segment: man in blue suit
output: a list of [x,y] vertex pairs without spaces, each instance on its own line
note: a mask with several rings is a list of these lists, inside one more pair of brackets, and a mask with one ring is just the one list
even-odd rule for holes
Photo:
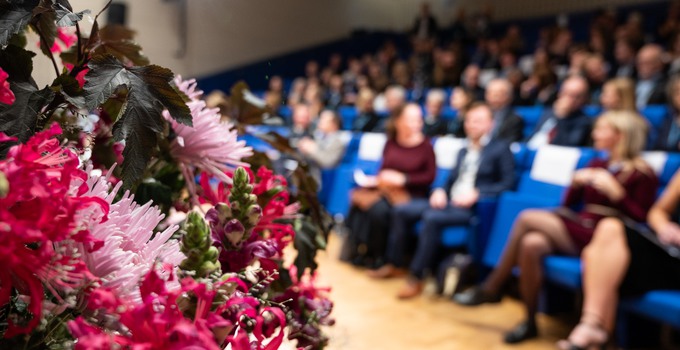
[[455,225],[469,225],[476,205],[480,198],[498,196],[501,192],[511,189],[515,182],[514,169],[514,158],[506,142],[491,139],[490,135],[494,124],[493,112],[487,104],[475,103],[467,112],[464,126],[467,137],[467,145],[456,155],[457,162],[444,186],[433,191],[429,199],[414,200],[393,209],[387,256],[388,264],[376,270],[372,270],[369,275],[375,278],[388,278],[405,274],[405,262],[406,248],[412,236],[411,228],[421,217],[423,222],[415,254],[409,268],[410,275],[408,282],[397,296],[402,299],[415,297],[422,292],[424,275],[436,264],[437,253],[440,247],[440,238],[443,227]]
[[563,146],[570,146],[574,147],[585,146],[589,143],[592,125],[592,119],[583,113],[582,108],[588,101],[588,84],[585,78],[578,76],[571,76],[564,81],[560,89],[559,95],[552,108],[542,117],[533,133],[527,140],[527,146],[531,148],[538,148],[543,145],[548,144]]

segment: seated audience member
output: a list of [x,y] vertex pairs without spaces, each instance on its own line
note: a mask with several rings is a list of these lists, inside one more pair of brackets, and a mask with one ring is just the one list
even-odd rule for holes
[[599,100],[604,111],[625,111],[638,112],[635,103],[635,83],[630,78],[618,77],[609,80],[603,85]]
[[637,75],[635,63],[636,52],[637,50],[632,41],[626,38],[620,38],[615,41],[614,55],[615,61],[610,72],[613,73],[613,77],[635,78]]
[[447,121],[442,118],[442,111],[446,98],[445,92],[440,89],[433,89],[428,92],[425,105],[424,126],[423,131],[426,136],[430,137],[444,135],[447,133]]
[[465,137],[464,122],[465,115],[472,104],[475,101],[473,93],[461,86],[459,86],[453,89],[450,99],[450,105],[456,112],[456,118],[450,121],[447,128],[449,133],[456,137],[461,138]]
[[648,105],[661,104],[666,104],[666,80],[664,73],[663,50],[661,46],[654,44],[647,44],[641,48],[637,55],[636,62],[637,71],[636,96],[636,106],[640,111]]
[[314,175],[321,184],[321,178],[319,169],[326,169],[335,167],[340,161],[344,154],[346,145],[339,132],[342,125],[342,121],[339,115],[334,110],[324,110],[320,116],[316,131],[313,138],[305,137],[298,142],[298,148],[302,154],[312,161]]
[[303,78],[296,78],[292,83],[290,90],[287,97],[287,105],[294,106],[298,104],[303,102],[303,97],[305,92],[306,80]]
[[394,116],[394,113],[401,110],[407,102],[407,93],[406,89],[398,85],[391,85],[386,88],[384,92],[376,97],[374,101],[374,110],[381,112],[386,112],[390,117]]
[[545,113],[537,125],[536,129],[528,139],[528,146],[531,148],[537,148],[546,144],[550,144],[564,146],[585,146],[589,141],[589,137],[592,119],[583,113],[582,108],[587,101],[588,91],[588,86],[586,80],[579,76],[571,76],[564,81],[559,92],[559,96],[553,105],[552,109]]
[[297,142],[305,137],[311,137],[313,132],[312,127],[312,117],[308,106],[300,103],[293,107],[292,116],[292,120],[291,133],[289,139],[290,143],[293,147],[297,147]]
[[286,101],[286,97],[284,91],[282,78],[279,76],[273,76],[269,81],[269,86],[265,94],[264,99],[269,107],[276,110]]
[[670,116],[667,117],[659,130],[657,141],[654,148],[660,150],[671,152],[680,152],[680,76],[674,76],[670,81],[668,85],[668,98],[671,109]]
[[346,244],[344,257],[355,264],[374,267],[383,265],[390,223],[391,207],[411,200],[427,197],[430,186],[436,174],[436,165],[434,151],[430,141],[422,132],[422,112],[419,105],[411,103],[402,108],[401,113],[395,113],[390,119],[387,130],[388,139],[384,147],[382,163],[376,179],[376,188],[359,188],[352,193],[351,200],[352,204],[347,221],[349,232]]
[[473,93],[474,100],[479,101],[484,100],[484,88],[480,86],[480,76],[481,70],[479,66],[473,64],[469,64],[464,70],[462,75],[461,84],[462,86]]
[[529,106],[533,105],[544,106],[552,105],[556,99],[557,93],[557,76],[546,64],[537,64],[528,79],[521,83],[520,88],[519,104]]
[[352,127],[352,131],[359,132],[376,132],[380,123],[380,117],[374,112],[373,107],[375,95],[373,91],[368,88],[364,88],[359,91],[355,105],[357,112],[357,116],[353,122]]
[[480,198],[497,196],[503,191],[511,189],[514,183],[514,159],[506,142],[490,139],[494,121],[491,109],[483,103],[475,103],[469,110],[466,116],[465,123],[467,138],[467,146],[456,155],[457,165],[453,168],[445,185],[434,190],[429,198],[414,199],[393,209],[392,213],[387,260],[387,264],[376,270],[370,272],[371,277],[386,278],[401,275],[406,264],[405,260],[406,250],[412,234],[411,229],[415,222],[422,218],[423,223],[415,253],[409,269],[411,275],[406,285],[398,294],[398,298],[411,298],[421,293],[426,271],[435,265],[440,242],[441,230],[447,226],[456,225],[468,225],[474,213],[475,206]]
[[494,122],[490,137],[508,142],[509,143],[520,141],[523,135],[524,121],[516,114],[511,110],[511,103],[513,99],[513,88],[510,82],[506,79],[493,79],[487,86],[485,94],[486,101],[493,113]]
[[335,74],[330,77],[329,85],[325,95],[326,108],[337,110],[340,106],[344,104],[343,83],[342,76],[338,74]]
[[[676,171],[675,175],[661,196],[650,210],[647,218],[649,225],[656,235],[648,230],[633,224],[624,223],[620,218],[605,218],[596,226],[592,241],[586,247],[581,255],[583,274],[583,283],[584,297],[580,322],[572,331],[567,340],[558,343],[560,349],[578,349],[603,348],[614,328],[617,305],[620,297],[639,296],[651,290],[680,290],[680,259],[669,254],[662,247],[680,246],[680,230],[678,212],[680,200],[680,171]],[[646,236],[637,231],[646,230]]]
[[589,99],[592,101],[598,101],[602,92],[602,88],[608,77],[607,67],[603,57],[600,55],[595,54],[587,57],[583,63],[583,73],[588,82],[590,88]]
[[577,256],[589,242],[597,223],[605,217],[626,217],[636,221],[643,221],[653,203],[658,183],[655,173],[640,157],[645,141],[646,132],[640,118],[632,112],[607,112],[598,118],[592,133],[595,148],[609,155],[609,159],[597,159],[591,162],[588,167],[576,171],[561,207],[556,210],[530,209],[520,213],[514,224],[504,250],[496,267],[482,285],[454,296],[454,300],[460,304],[469,306],[500,301],[504,285],[512,275],[515,265],[520,269],[519,281],[521,296],[526,308],[527,319],[505,335],[505,343],[515,343],[538,336],[535,317],[542,280],[542,259],[549,254],[556,253]]

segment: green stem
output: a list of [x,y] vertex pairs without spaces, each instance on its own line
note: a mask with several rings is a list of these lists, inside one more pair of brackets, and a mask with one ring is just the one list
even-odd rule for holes
[[48,56],[52,62],[55,72],[57,77],[61,76],[60,75],[59,69],[53,54],[47,46],[47,43],[42,33],[38,27],[39,26],[33,26],[34,30],[35,29],[39,36],[41,41],[41,46],[44,46],[50,54]]

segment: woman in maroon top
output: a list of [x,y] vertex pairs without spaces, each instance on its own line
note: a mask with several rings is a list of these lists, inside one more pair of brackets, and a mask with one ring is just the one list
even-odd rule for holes
[[[373,267],[383,264],[389,229],[389,218],[392,205],[414,198],[424,198],[428,196],[430,187],[436,174],[435,154],[430,141],[422,132],[423,121],[421,107],[412,103],[407,105],[388,122],[387,129],[388,138],[383,151],[383,161],[377,176],[377,189],[373,191],[359,190],[353,194],[353,202],[347,222],[347,226],[350,230],[343,256],[357,265]],[[364,197],[368,197],[368,205],[365,200],[358,200],[359,192]]]
[[[475,288],[455,296],[454,300],[460,304],[469,306],[500,301],[502,288],[516,265],[520,268],[520,289],[527,313],[527,320],[505,335],[505,343],[515,343],[537,336],[535,317],[542,280],[542,258],[549,254],[558,253],[577,256],[589,242],[598,222],[605,217],[616,217],[644,221],[657,193],[658,180],[652,169],[639,157],[645,144],[647,128],[643,119],[631,111],[607,112],[598,118],[592,133],[595,148],[606,152],[609,156],[607,160],[595,160],[586,168],[576,171],[562,207],[554,211],[536,209],[523,211],[516,220],[499,263],[481,287]],[[577,212],[571,208],[578,205],[583,205]]]

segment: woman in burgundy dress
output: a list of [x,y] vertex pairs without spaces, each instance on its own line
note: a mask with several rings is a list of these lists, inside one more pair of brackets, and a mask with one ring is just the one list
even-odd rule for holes
[[388,139],[384,147],[382,163],[377,178],[377,189],[357,189],[352,195],[352,205],[347,221],[347,226],[350,231],[344,249],[343,258],[357,265],[372,267],[378,267],[383,265],[389,229],[389,219],[392,205],[407,201],[411,198],[426,198],[436,174],[435,154],[430,140],[422,132],[423,120],[421,107],[412,103],[407,105],[388,122],[387,131]]
[[[617,217],[643,222],[656,196],[658,180],[652,169],[639,157],[646,141],[647,128],[642,118],[632,112],[618,111],[606,113],[599,117],[592,132],[594,147],[609,154],[608,160],[598,159],[590,163],[588,167],[575,172],[562,207],[554,211],[532,209],[523,211],[516,220],[498,265],[482,285],[455,296],[453,300],[463,305],[478,305],[484,303],[500,301],[502,287],[511,275],[514,267],[518,266],[521,270],[519,279],[521,295],[526,308],[527,319],[505,335],[505,343],[515,343],[538,336],[535,318],[542,279],[542,258],[553,253],[577,256],[592,238],[595,227],[600,220],[606,217]],[[578,205],[582,206],[577,212],[571,208]]]

